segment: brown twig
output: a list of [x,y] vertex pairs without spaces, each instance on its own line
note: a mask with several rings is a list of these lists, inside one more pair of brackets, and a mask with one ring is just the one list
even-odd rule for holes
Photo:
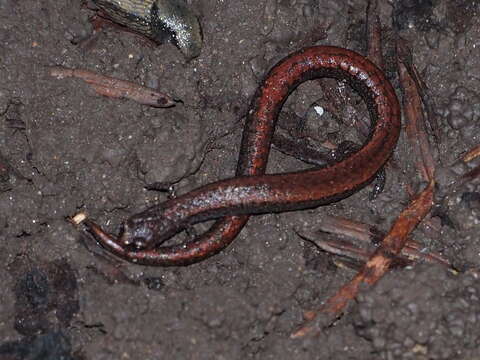
[[381,29],[381,25],[378,13],[378,0],[369,0],[368,2],[366,14],[367,20],[367,57],[373,62],[380,68],[384,68],[384,61],[382,53]]
[[[474,180],[480,176],[480,165],[477,165],[471,170],[467,172],[458,178],[453,184],[452,190],[456,189],[468,182]],[[472,149],[467,152],[462,158],[463,162],[467,163],[467,162],[471,161],[476,158],[480,155],[480,145],[477,145]]]
[[310,323],[315,319],[319,312],[329,313],[333,315],[337,315],[345,308],[349,301],[356,297],[362,284],[372,285],[382,278],[394,261],[397,255],[401,252],[407,241],[408,236],[430,211],[433,203],[433,196],[434,182],[433,178],[426,189],[420,193],[400,215],[379,247],[355,277],[350,282],[345,285],[318,310],[314,311],[308,312],[309,322],[292,334],[293,339],[317,332],[318,328]]
[[[434,172],[435,168],[433,156],[425,129],[425,120],[422,106],[422,102],[417,82],[410,74],[403,58],[398,57],[398,68],[400,80],[403,90],[404,99],[403,100],[403,109],[405,113],[406,125],[406,133],[416,160],[416,165],[422,177],[426,181],[430,181],[434,176]],[[405,47],[404,43],[400,40],[399,47]],[[401,53],[406,51],[398,51]]]
[[413,57],[406,41],[398,36],[396,47],[398,61],[402,63],[405,68],[404,70],[408,72],[410,77],[415,83],[416,90],[421,98],[421,102],[425,109],[426,117],[432,131],[437,144],[440,143],[440,131],[438,123],[437,115],[435,114],[433,97],[430,95],[430,91],[420,75],[416,67],[413,62]]
[[[313,243],[324,251],[337,255],[350,258],[363,263],[367,261],[373,254],[381,239],[385,238],[385,233],[373,226],[343,218],[331,216],[326,216],[320,224],[319,229],[314,232],[307,232],[297,233],[301,238]],[[399,254],[400,263],[409,264],[415,261],[424,261],[430,263],[434,263],[451,268],[450,262],[439,254],[424,251],[419,244],[409,237],[404,247]],[[323,232],[341,236],[356,240],[358,244],[364,246],[353,245],[351,242],[337,238],[333,239],[327,239],[319,238],[319,232]]]
[[69,77],[74,77],[82,79],[94,89],[98,94],[109,97],[116,98],[125,98],[130,99],[142,104],[157,107],[170,107],[175,105],[176,101],[170,96],[161,92],[134,83],[129,81],[114,78],[102,75],[88,70],[80,69],[70,69],[59,66],[50,67],[50,75],[59,79],[63,79]]
[[325,153],[325,151],[322,151],[309,145],[305,139],[301,139],[290,137],[277,133],[275,133],[272,140],[273,147],[284,154],[291,156],[306,163],[311,164],[318,166],[324,166],[329,163],[333,162],[332,158]]
[[468,162],[480,156],[480,145],[478,145],[474,147],[461,157],[463,162]]

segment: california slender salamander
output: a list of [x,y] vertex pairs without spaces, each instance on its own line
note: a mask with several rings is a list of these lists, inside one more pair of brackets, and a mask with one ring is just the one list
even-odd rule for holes
[[[118,256],[132,262],[150,265],[185,265],[200,261],[217,253],[230,244],[247,222],[250,214],[268,213],[310,208],[340,200],[352,194],[370,182],[377,172],[389,158],[397,142],[400,131],[400,107],[393,88],[382,72],[371,62],[355,52],[337,47],[319,46],[302,49],[285,58],[272,68],[257,90],[252,102],[251,110],[245,125],[239,158],[235,177],[209,184],[153,207],[131,217],[123,224],[123,229],[118,239],[108,234],[92,221],[87,220],[86,224],[102,246]],[[330,166],[311,170],[281,174],[264,175],[272,137],[278,115],[287,97],[300,84],[308,80],[322,77],[331,77],[346,81],[365,99],[372,121],[372,130],[364,145],[360,149],[343,160]],[[191,242],[174,246],[158,246],[163,242],[192,224],[209,219],[218,219],[210,229]]]

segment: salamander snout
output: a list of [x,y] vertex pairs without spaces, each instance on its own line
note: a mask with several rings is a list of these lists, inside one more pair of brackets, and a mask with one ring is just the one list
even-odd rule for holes
[[140,250],[153,247],[154,243],[154,233],[151,228],[147,222],[137,222],[131,219],[129,219],[124,223],[119,237],[119,241],[123,246],[128,247],[132,247],[136,250]]

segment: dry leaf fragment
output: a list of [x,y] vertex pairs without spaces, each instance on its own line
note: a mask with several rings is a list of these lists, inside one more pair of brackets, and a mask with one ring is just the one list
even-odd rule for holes
[[60,66],[50,67],[50,75],[59,79],[63,79],[69,77],[74,77],[82,79],[94,89],[98,94],[114,98],[125,98],[130,99],[142,104],[157,107],[169,107],[173,106],[177,103],[171,96],[147,87],[142,86],[132,82],[106,76],[84,69],[70,69]]

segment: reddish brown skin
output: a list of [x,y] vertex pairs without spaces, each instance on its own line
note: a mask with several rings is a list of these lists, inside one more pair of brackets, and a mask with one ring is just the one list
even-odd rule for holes
[[[400,107],[393,88],[382,72],[371,62],[355,52],[337,47],[318,46],[303,49],[280,61],[269,73],[259,87],[252,101],[252,110],[245,124],[236,177],[203,186],[191,192],[148,209],[128,219],[119,238],[109,235],[93,222],[88,221],[87,225],[102,246],[119,257],[135,263],[160,266],[185,265],[197,262],[216,254],[230,244],[247,222],[250,214],[287,211],[314,207],[340,200],[354,193],[370,182],[387,161],[395,147],[400,133]],[[293,173],[265,175],[272,137],[278,115],[289,94],[302,82],[320,77],[332,77],[347,81],[366,101],[372,120],[371,134],[361,149],[339,162],[327,167]],[[219,219],[209,230],[191,242],[175,246],[158,246],[164,241],[192,224],[214,218]]]

